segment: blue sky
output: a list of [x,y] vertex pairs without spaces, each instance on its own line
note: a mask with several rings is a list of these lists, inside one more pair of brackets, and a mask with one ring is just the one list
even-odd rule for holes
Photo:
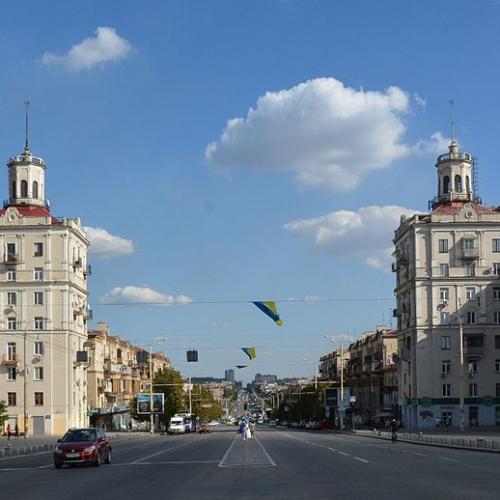
[[[392,231],[402,213],[425,209],[435,193],[435,156],[445,151],[449,133],[449,98],[454,98],[459,145],[480,158],[480,192],[486,204],[498,203],[497,185],[500,34],[500,1],[301,1],[297,0],[225,1],[182,1],[7,3],[3,5],[0,38],[0,153],[6,160],[23,146],[23,100],[32,100],[31,149],[48,162],[46,188],[54,216],[79,216],[91,230],[93,275],[89,283],[95,321],[107,321],[115,334],[141,343],[167,335],[164,349],[184,375],[223,375],[225,369],[246,362],[241,346],[256,346],[258,356],[240,376],[248,381],[257,372],[290,376],[314,373],[313,362],[330,347],[323,335],[356,335],[383,322],[389,323],[395,277],[387,270]],[[286,325],[278,327],[246,301],[276,299]],[[201,362],[187,365],[184,361],[186,348],[198,348]],[[176,302],[170,306],[131,305],[143,301]],[[318,301],[313,299],[357,299],[352,301]],[[7,168],[2,189],[7,196]]]

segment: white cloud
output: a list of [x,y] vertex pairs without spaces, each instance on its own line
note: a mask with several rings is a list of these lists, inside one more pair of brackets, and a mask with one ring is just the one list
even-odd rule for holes
[[116,287],[102,297],[101,302],[113,304],[129,303],[158,304],[165,305],[182,304],[192,302],[192,299],[184,295],[180,295],[176,296],[159,292],[146,286],[137,286],[129,285],[124,287]]
[[414,92],[413,97],[413,98],[417,104],[418,105],[423,108],[425,108],[427,104],[427,101],[418,94]]
[[401,215],[411,216],[416,210],[394,205],[387,206],[371,206],[363,207],[355,211],[342,210],[333,212],[317,218],[297,220],[285,224],[284,228],[303,237],[316,248],[324,252],[340,256],[353,255],[362,257],[367,265],[376,268],[385,270],[389,267],[394,231],[399,224]]
[[448,146],[452,140],[443,136],[441,132],[436,132],[431,135],[430,139],[418,141],[412,148],[415,153],[424,155],[427,154],[441,154],[444,152],[448,151]]
[[75,45],[65,55],[60,55],[49,52],[43,53],[42,62],[46,65],[61,65],[71,71],[78,71],[84,69],[90,69],[97,65],[116,61],[126,58],[129,54],[132,48],[131,44],[125,39],[119,36],[114,28],[108,27],[98,27],[95,33],[96,37],[87,38]]
[[300,186],[324,187],[336,190],[351,190],[361,183],[364,177],[374,170],[389,167],[393,162],[414,152],[415,148],[403,142],[406,129],[402,117],[410,111],[410,95],[397,86],[392,86],[383,91],[368,91],[350,88],[334,78],[319,78],[304,82],[292,88],[275,92],[268,92],[259,98],[255,108],[250,108],[246,117],[230,119],[218,140],[206,146],[206,159],[210,164],[223,170],[245,167],[291,172]]
[[103,228],[85,227],[86,232],[91,244],[89,250],[89,256],[97,258],[104,258],[130,254],[134,252],[134,243],[131,241],[121,237],[111,234]]

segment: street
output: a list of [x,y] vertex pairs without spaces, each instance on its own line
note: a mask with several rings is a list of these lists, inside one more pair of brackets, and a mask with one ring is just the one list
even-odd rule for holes
[[328,499],[357,498],[369,499],[424,498],[477,499],[498,498],[500,455],[384,441],[345,434],[300,431],[286,428],[271,429],[266,426],[258,427],[256,440],[243,441],[234,427],[219,426],[209,434],[194,434],[171,436],[145,436],[113,443],[113,463],[109,465],[68,468],[57,470],[52,467],[52,453],[0,459],[0,496],[11,500],[36,498],[40,500],[67,497],[74,499],[162,498],[175,499],[219,499],[226,498],[249,499],[267,498],[276,499]]

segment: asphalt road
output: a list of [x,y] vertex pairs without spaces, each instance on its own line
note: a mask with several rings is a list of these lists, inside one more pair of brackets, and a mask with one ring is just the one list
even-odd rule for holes
[[114,443],[113,463],[109,465],[54,469],[51,454],[0,459],[0,498],[14,500],[69,498],[73,500],[156,499],[391,499],[498,499],[500,495],[500,455],[401,443],[394,444],[376,439],[340,434],[281,429],[258,428],[256,440],[243,441],[234,428],[220,427],[210,434],[198,435],[144,437]]

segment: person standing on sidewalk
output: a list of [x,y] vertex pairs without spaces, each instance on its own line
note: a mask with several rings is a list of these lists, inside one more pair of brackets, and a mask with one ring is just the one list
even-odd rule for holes
[[6,431],[7,433],[8,440],[9,442],[12,434],[12,432],[11,425],[9,424],[8,423]]
[[15,429],[15,436],[17,440],[19,437],[19,428],[17,423],[16,422]]
[[396,443],[397,441],[397,436],[398,424],[395,418],[391,422],[391,439],[393,443]]

